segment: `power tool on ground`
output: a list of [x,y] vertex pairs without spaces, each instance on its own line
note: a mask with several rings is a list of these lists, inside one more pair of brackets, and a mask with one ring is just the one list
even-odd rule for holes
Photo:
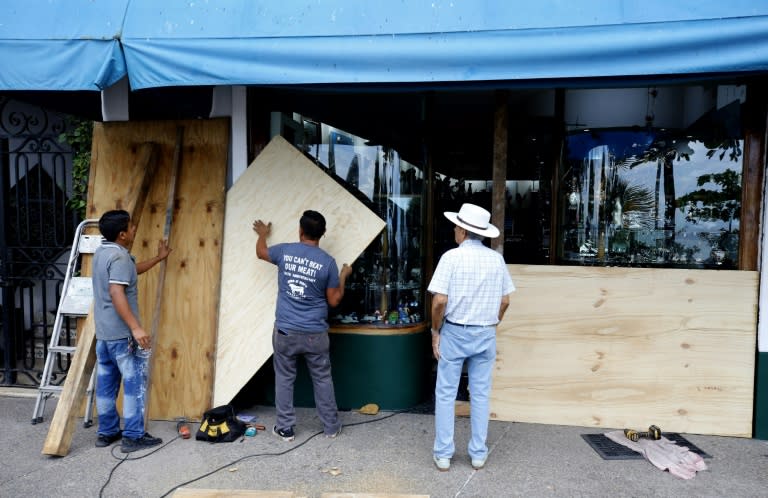
[[176,419],[177,423],[177,431],[180,437],[184,439],[189,439],[191,436],[190,428],[188,423],[185,417],[181,417]]
[[624,433],[627,438],[636,443],[640,438],[645,438],[653,440],[657,440],[661,439],[661,429],[655,425],[650,425],[647,432],[638,431],[631,429],[624,429]]

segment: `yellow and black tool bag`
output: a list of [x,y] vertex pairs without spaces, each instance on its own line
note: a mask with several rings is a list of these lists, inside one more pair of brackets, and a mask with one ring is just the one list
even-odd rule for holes
[[211,442],[231,442],[243,436],[245,431],[245,424],[237,419],[235,413],[234,408],[230,405],[221,405],[205,412],[202,419],[200,426],[196,434],[196,440]]

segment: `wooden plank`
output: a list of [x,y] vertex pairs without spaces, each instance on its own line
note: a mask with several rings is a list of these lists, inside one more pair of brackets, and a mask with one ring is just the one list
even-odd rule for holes
[[659,426],[665,431],[751,437],[754,375],[758,272],[734,271],[508,265],[518,290],[512,295],[510,309],[498,329],[498,354],[491,399],[492,418],[499,420],[610,428]]
[[457,400],[455,403],[454,412],[456,417],[470,417],[470,412],[471,406],[469,401],[463,401]]
[[274,319],[277,288],[275,265],[257,259],[255,252],[256,236],[252,229],[252,222],[258,218],[273,223],[269,244],[298,241],[298,224],[302,212],[308,208],[322,212],[327,222],[327,232],[319,245],[334,257],[339,265],[353,262],[384,226],[384,222],[282,137],[275,137],[228,192],[226,201],[225,238],[222,261],[222,278],[213,405],[229,403],[272,354],[271,335]]
[[320,498],[429,498],[431,495],[415,494],[384,493],[363,493],[353,492],[349,493],[345,492],[325,492],[320,495]]
[[[183,126],[178,126],[171,173],[165,212],[165,221],[162,240],[166,243],[170,242],[171,231],[177,182],[181,161],[181,154],[183,143]],[[167,265],[167,258],[161,261],[159,265],[159,273],[151,325],[149,335],[150,333],[151,345],[155,343],[158,334],[159,320],[161,315]],[[147,367],[147,382],[145,394],[145,426],[149,418],[151,403],[152,373],[155,361],[154,356],[150,356]]]
[[[64,456],[69,452],[76,425],[76,416],[84,410],[85,395],[96,363],[95,344],[95,325],[92,311],[87,317],[78,320],[77,347],[74,355],[44,443],[42,454]],[[145,143],[138,146],[138,171],[132,171],[133,176],[127,184],[130,188],[130,194],[120,198],[120,205],[139,219],[143,210],[149,186],[156,170],[157,160],[157,144]],[[89,192],[92,197],[95,190],[95,179],[100,168],[100,162],[92,159],[91,174],[89,181]],[[90,275],[92,254],[83,255],[81,270],[84,276]],[[101,142],[97,137],[99,125],[95,126],[92,157],[105,157],[96,153]]]
[[237,489],[210,489],[190,488],[180,487],[171,496],[174,498],[300,498],[304,495],[298,495],[290,491],[286,491],[270,490],[266,491]]
[[87,319],[83,320],[84,324],[83,328],[79,331],[77,347],[72,357],[68,374],[56,407],[42,451],[43,455],[66,456],[69,452],[76,424],[76,416],[81,405],[96,363],[95,349],[96,345],[94,321],[91,313]]

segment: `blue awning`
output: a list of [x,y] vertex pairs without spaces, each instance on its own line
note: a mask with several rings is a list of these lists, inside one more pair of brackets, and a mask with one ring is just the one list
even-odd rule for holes
[[97,1],[93,0],[32,0],[14,1],[6,0],[0,3],[0,90],[57,90],[68,91],[91,90],[97,91],[109,87],[127,74],[123,52],[119,40],[128,0]]
[[227,85],[366,84],[509,81],[766,72],[768,68],[768,3],[743,0],[720,2],[649,0],[642,2],[611,0],[576,2],[561,0],[445,0],[372,2],[352,0],[4,0],[0,7],[0,90],[97,90],[106,88],[127,74],[132,89],[174,86]]
[[122,38],[132,89],[178,85],[394,83],[485,81],[768,71],[768,3],[743,0],[720,2],[649,0],[642,2],[602,0],[581,3],[562,0],[512,1],[445,0],[368,2],[356,0],[274,1],[234,0],[209,1],[131,0]]

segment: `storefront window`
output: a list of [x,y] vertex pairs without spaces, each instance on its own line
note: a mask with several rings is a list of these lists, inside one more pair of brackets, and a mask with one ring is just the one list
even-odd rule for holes
[[401,327],[419,324],[425,321],[423,294],[424,241],[423,237],[424,215],[423,204],[424,180],[422,170],[401,158],[396,150],[378,145],[373,145],[363,138],[333,127],[301,118],[304,142],[295,144],[386,222],[384,230],[352,265],[353,272],[347,281],[344,300],[332,311],[331,326],[354,326]]
[[[528,180],[506,180],[505,186],[504,256],[506,263],[527,264],[548,264],[549,252],[549,212],[551,208],[548,196],[548,183],[544,185],[545,190],[542,196],[542,181],[537,178]],[[437,175],[436,212],[458,211],[463,203],[473,203],[491,211],[491,202],[492,182],[485,180],[463,180]],[[435,225],[435,248],[437,257],[456,246],[454,238],[453,225],[441,218]],[[491,239],[484,239],[483,243],[490,246]]]
[[563,263],[733,269],[738,267],[739,228],[742,185],[742,140],[726,134],[696,133],[647,128],[643,129],[592,129],[568,134],[564,173],[560,182],[560,233],[559,258]]

